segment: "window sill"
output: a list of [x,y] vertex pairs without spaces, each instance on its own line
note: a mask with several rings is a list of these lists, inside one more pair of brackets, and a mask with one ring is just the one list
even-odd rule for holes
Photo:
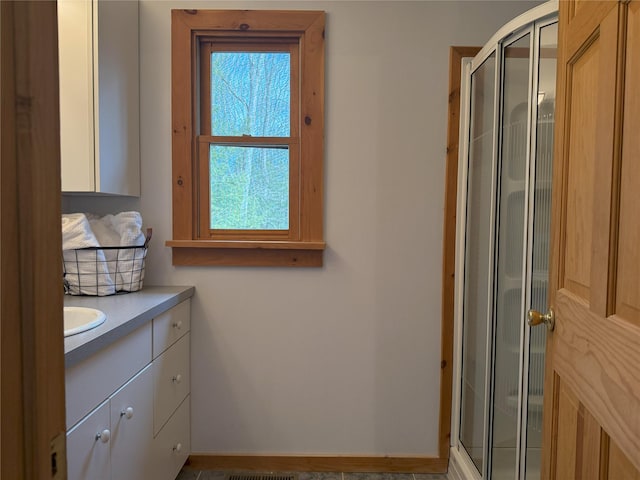
[[180,266],[282,266],[319,267],[323,266],[323,253],[326,246],[325,242],[257,241],[200,240],[168,240],[165,245],[172,248],[173,265]]

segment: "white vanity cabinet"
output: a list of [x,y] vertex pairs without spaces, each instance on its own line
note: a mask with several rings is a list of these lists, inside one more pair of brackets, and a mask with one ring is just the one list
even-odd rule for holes
[[153,454],[149,437],[153,420],[152,381],[151,366],[147,366],[67,433],[67,462],[69,479],[153,479]]
[[61,163],[62,192],[115,194],[133,196],[140,195],[139,128],[138,1],[80,0],[58,0]]
[[69,480],[97,479],[116,480],[174,480],[190,453],[190,366],[190,300],[187,299],[153,318],[126,335],[66,369],[67,421],[67,459]]

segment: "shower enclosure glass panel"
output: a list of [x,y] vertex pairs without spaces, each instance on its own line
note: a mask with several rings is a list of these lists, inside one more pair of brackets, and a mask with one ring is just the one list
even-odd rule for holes
[[469,219],[466,226],[465,291],[463,318],[464,327],[460,429],[460,441],[479,470],[483,469],[486,382],[487,314],[489,304],[490,246],[489,242],[491,226],[494,131],[495,70],[496,64],[494,53],[473,74],[471,80],[471,113],[469,154],[468,159],[467,210]]
[[[557,55],[557,22],[540,28],[538,54],[538,74],[536,124],[533,189],[533,227],[531,231],[531,276],[529,290],[530,308],[540,311],[547,310],[547,299],[551,209],[551,192],[556,69]],[[525,431],[526,449],[525,468],[527,480],[539,480],[540,474],[542,431],[542,398],[544,378],[544,356],[546,345],[546,328],[528,328],[528,366],[525,370],[528,376],[528,395]]]
[[530,308],[546,312],[550,231],[550,222],[557,37],[557,3],[547,2],[506,24],[466,67],[463,132],[464,138],[460,161],[456,304],[458,377],[456,384],[459,415],[455,417],[453,456],[474,479],[499,480],[539,480],[546,329],[526,326],[526,313]]
[[527,34],[504,48],[503,72],[501,161],[498,211],[496,268],[495,283],[495,306],[496,338],[494,343],[492,449],[491,478],[495,480],[514,479],[518,464],[517,452],[518,436],[518,402],[520,387],[520,374],[523,297],[523,265],[526,246],[524,242],[524,232],[526,216],[525,203],[527,161],[529,144],[530,57],[531,34]]

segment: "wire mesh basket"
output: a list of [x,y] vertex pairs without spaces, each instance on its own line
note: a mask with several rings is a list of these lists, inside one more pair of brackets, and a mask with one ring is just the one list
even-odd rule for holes
[[142,289],[144,277],[145,263],[148,247],[152,234],[152,228],[147,229],[144,244],[139,246],[113,247],[90,247],[79,249],[63,251],[63,269],[65,294],[74,295],[107,296],[115,294],[133,292]]

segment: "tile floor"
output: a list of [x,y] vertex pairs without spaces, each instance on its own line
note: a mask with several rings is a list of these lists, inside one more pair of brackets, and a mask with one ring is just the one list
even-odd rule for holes
[[[447,474],[413,474],[391,473],[343,473],[339,472],[335,473],[325,472],[297,472],[298,476],[298,480],[447,480]],[[225,475],[229,472],[219,471],[202,471],[183,469],[180,473],[176,480],[225,480]],[[279,472],[275,473],[285,475],[290,472]],[[247,472],[253,474],[258,474],[261,472]]]

